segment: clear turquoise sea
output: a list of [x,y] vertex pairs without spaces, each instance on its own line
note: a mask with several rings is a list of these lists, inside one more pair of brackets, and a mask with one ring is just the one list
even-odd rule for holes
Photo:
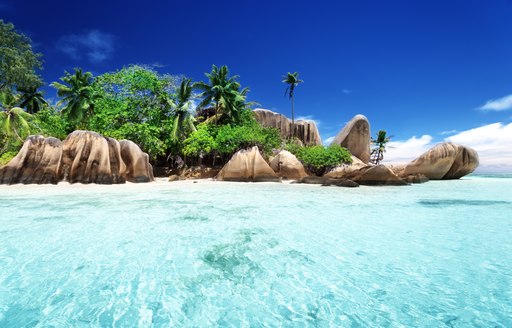
[[0,186],[0,327],[358,327],[512,327],[512,176],[493,176],[487,175],[401,187],[362,187],[354,189],[308,185],[183,182],[114,186]]

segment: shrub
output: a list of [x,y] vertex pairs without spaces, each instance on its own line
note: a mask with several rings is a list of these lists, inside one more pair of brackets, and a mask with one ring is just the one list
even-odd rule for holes
[[329,170],[343,163],[352,163],[351,154],[347,149],[337,145],[333,145],[326,147],[321,145],[301,147],[296,145],[288,144],[286,149],[294,154],[304,165],[308,169],[313,173],[320,176]]
[[210,153],[215,147],[215,141],[211,134],[210,128],[207,123],[202,123],[197,126],[197,130],[191,133],[191,134],[184,142],[183,154],[186,156],[198,156]]
[[17,155],[18,151],[8,151],[4,153],[0,156],[0,167],[6,164],[11,160]]

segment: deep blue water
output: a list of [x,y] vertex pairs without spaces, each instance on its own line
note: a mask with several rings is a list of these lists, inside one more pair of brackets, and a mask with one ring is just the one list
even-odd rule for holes
[[206,327],[210,326],[249,327],[512,327],[512,179],[493,176],[471,176],[457,181],[441,181],[403,187],[375,187],[345,188],[304,185],[215,183],[159,183],[117,186],[0,186],[0,327]]

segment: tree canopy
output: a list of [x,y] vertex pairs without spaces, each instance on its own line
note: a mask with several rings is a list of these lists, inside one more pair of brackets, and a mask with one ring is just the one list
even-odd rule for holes
[[33,51],[30,38],[21,33],[17,32],[12,24],[6,23],[0,19],[0,91],[4,91],[8,90],[13,92],[17,89],[37,88],[43,84],[41,77],[36,72],[37,69],[42,69],[42,63],[41,59],[42,55]]

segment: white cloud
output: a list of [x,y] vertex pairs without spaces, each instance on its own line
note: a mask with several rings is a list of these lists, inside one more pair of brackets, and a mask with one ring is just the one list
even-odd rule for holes
[[450,130],[446,131],[443,131],[438,134],[442,135],[445,135],[454,134],[458,132],[458,130]]
[[[512,172],[512,123],[505,124],[501,123],[493,123],[476,128],[463,131],[451,136],[445,138],[443,141],[452,142],[475,149],[479,156],[479,166],[477,171],[482,172]],[[419,138],[413,137],[404,141],[390,141],[383,159],[385,163],[406,163],[414,159],[435,145],[431,136],[424,135]]]
[[342,93],[344,94],[348,94],[347,95],[352,93],[352,90],[346,89],[342,89]]
[[388,142],[385,155],[384,156],[384,163],[407,163],[416,158],[423,153],[433,146],[432,141],[433,138],[429,135],[424,135],[419,138],[415,136],[406,140],[398,141],[392,141]]
[[331,143],[335,138],[335,136],[330,136],[332,137],[329,137],[323,141],[323,144],[327,146],[331,144]]
[[485,105],[482,106],[478,109],[485,110],[502,111],[510,109],[512,109],[512,95],[508,95],[501,98],[487,101]]
[[473,148],[478,152],[480,164],[479,171],[503,171],[512,172],[512,123],[505,124],[501,123],[493,123],[469,130],[463,131],[453,136],[446,138],[445,140]]
[[97,30],[92,30],[81,34],[70,34],[60,38],[57,44],[58,49],[75,60],[79,60],[85,57],[92,63],[96,64],[101,63],[108,59],[113,55],[114,49],[114,36],[110,34]]

